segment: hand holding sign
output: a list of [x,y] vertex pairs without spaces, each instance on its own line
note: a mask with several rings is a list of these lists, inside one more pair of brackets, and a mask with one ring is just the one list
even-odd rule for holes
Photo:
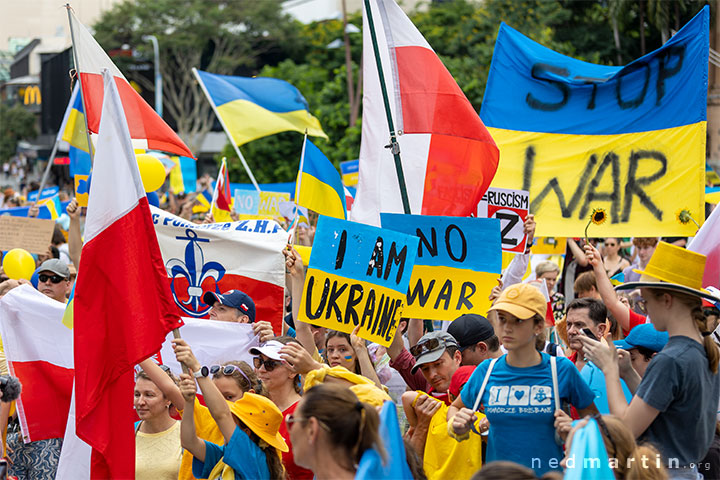
[[359,325],[358,336],[385,346],[389,345],[395,334],[405,299],[418,247],[418,239],[413,236],[352,222],[321,216],[319,220],[300,306],[299,321],[350,333]]

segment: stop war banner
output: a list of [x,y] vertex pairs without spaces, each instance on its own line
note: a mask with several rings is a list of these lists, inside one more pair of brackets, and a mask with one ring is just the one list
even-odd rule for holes
[[466,313],[486,314],[490,304],[488,297],[492,288],[497,285],[502,261],[501,236],[501,223],[498,219],[450,217],[393,214],[382,214],[381,219],[382,227],[418,236],[419,240],[416,260],[407,294],[407,305],[402,316],[413,318],[451,321]]
[[233,222],[198,225],[151,206],[152,217],[164,263],[171,282],[171,291],[182,316],[197,318],[206,317],[211,308],[202,301],[203,294],[208,291],[220,293],[236,288],[250,295],[256,306],[256,319],[270,321],[279,334],[283,315],[285,275],[285,268],[282,250],[287,242],[287,233],[273,220],[246,220]]
[[499,30],[480,115],[500,150],[500,163],[491,187],[529,190],[531,211],[537,219],[536,236],[581,237],[593,210],[601,208],[607,212],[608,221],[590,234],[600,237],[630,237],[639,233],[645,236],[691,236],[698,229],[693,222],[680,223],[677,213],[686,209],[698,223],[704,220],[704,170],[706,151],[707,90],[710,11],[706,7],[660,48],[622,67],[591,64],[565,56],[536,43],[504,23]]
[[418,246],[418,237],[353,222],[322,216],[318,222],[301,302],[299,316],[301,321],[349,333],[359,324],[358,336],[388,347],[395,334],[403,309]]

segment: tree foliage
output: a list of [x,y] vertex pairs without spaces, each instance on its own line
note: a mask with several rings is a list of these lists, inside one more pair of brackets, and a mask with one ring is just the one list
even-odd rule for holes
[[[126,0],[105,13],[95,25],[95,37],[102,46],[108,50],[128,45],[152,62],[153,56],[151,44],[142,38],[146,35],[156,35],[159,44],[163,85],[164,108],[173,120],[179,133],[188,143],[191,150],[196,151],[212,124],[211,109],[197,84],[191,71],[192,67],[222,74],[254,74],[263,64],[292,56],[299,50],[299,25],[282,13],[281,0]],[[115,62],[130,80],[134,80],[144,89],[154,92],[154,81],[130,69],[136,60],[124,61],[122,57],[116,57]]]
[[4,103],[0,103],[0,163],[6,162],[16,153],[17,145],[20,140],[37,137],[38,133],[36,126],[36,122],[35,115],[18,104],[11,107]]

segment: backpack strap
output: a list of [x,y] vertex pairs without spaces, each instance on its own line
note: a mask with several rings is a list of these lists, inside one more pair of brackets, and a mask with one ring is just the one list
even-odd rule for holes
[[489,366],[480,389],[477,396],[472,410],[477,411],[489,379],[494,366],[498,359],[499,358],[493,358],[490,362]]
[[555,409],[559,409],[563,407],[560,402],[560,397],[558,385],[558,380],[556,358],[555,356],[551,356],[550,359],[551,365],[551,369],[553,388],[553,394],[555,402]]

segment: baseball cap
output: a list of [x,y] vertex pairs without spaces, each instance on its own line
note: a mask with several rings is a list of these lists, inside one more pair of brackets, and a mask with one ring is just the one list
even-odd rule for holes
[[513,285],[503,290],[494,304],[489,310],[501,310],[509,313],[520,319],[527,319],[532,317],[536,314],[545,319],[547,308],[547,304],[544,296],[537,287],[526,283],[522,283]]
[[624,340],[619,340],[614,342],[616,347],[628,350],[639,347],[646,348],[655,352],[660,352],[668,341],[669,337],[668,332],[660,332],[656,330],[652,324],[647,323],[635,326]]
[[455,398],[459,397],[462,388],[472,375],[475,370],[476,365],[466,365],[458,368],[452,376],[449,387],[449,393]]
[[464,314],[450,323],[446,331],[454,337],[458,344],[461,351],[468,347],[490,338],[495,335],[494,329],[488,320],[481,315],[475,314]]
[[222,294],[208,291],[203,296],[203,302],[212,307],[216,302],[220,302],[223,305],[237,309],[250,318],[251,322],[255,322],[255,306],[254,302],[250,296],[243,292],[238,290],[230,290]]
[[36,270],[35,273],[41,273],[39,272],[49,271],[65,278],[69,280],[70,274],[70,270],[66,263],[59,259],[52,258],[44,261]]
[[280,356],[280,351],[285,345],[276,340],[269,340],[262,345],[258,347],[253,347],[248,350],[249,353],[256,356],[262,354],[271,359],[279,361],[282,360]]
[[447,347],[452,346],[459,348],[459,345],[453,336],[445,332],[439,331],[433,331],[421,337],[417,344],[410,349],[410,353],[415,357],[416,362],[410,371],[414,374],[420,366],[427,363],[431,363],[439,359],[445,351]]

